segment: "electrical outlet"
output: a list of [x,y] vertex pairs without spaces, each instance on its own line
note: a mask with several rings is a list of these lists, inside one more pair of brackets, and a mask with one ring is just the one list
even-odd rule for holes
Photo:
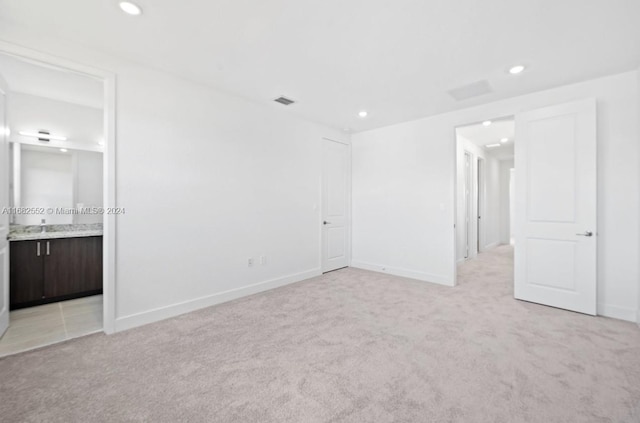
[[262,255],[261,257],[260,255],[260,264],[264,266],[265,265],[267,264],[267,260],[266,256]]
[[248,258],[248,267],[253,267],[254,263],[254,259],[252,258]]

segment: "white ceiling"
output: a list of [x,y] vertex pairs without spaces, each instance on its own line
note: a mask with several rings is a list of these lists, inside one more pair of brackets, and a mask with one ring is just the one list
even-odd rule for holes
[[0,73],[7,82],[10,91],[42,97],[88,107],[103,109],[103,84],[98,80],[67,71],[35,64],[4,54],[0,53]]
[[[640,67],[640,0],[457,0],[352,0],[348,1],[328,0],[315,2],[295,0],[136,0],[145,10],[140,18],[121,14],[116,0],[0,0],[0,24],[25,26],[34,34],[62,39],[169,72],[265,103],[282,94],[300,101],[285,110],[334,127],[360,131],[622,71]],[[458,103],[447,94],[448,89],[487,79],[495,92]],[[528,70],[517,77],[505,73],[508,66],[520,63],[528,64]],[[366,120],[356,117],[361,108],[370,112]]]
[[[507,118],[503,119],[493,119],[491,125],[485,126],[480,122],[456,128],[457,134],[461,136],[484,149],[487,153],[500,160],[511,159],[514,157],[515,125],[513,118]],[[485,147],[488,144],[501,144],[500,147],[490,148]],[[508,138],[507,143],[501,143],[501,138]]]

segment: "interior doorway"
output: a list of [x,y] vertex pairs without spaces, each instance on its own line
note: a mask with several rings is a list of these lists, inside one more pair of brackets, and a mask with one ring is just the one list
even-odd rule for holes
[[113,333],[115,320],[114,294],[115,210],[114,152],[115,142],[115,78],[109,73],[66,61],[6,43],[0,43],[0,71],[4,84],[2,133],[4,137],[0,153],[4,166],[0,189],[4,224],[9,239],[0,272],[0,307],[3,321],[9,327],[0,327],[0,356],[39,347],[97,331]]
[[349,228],[350,222],[350,146],[342,142],[322,138],[322,197],[321,248],[321,269],[323,273],[335,270],[349,266],[350,250],[350,232]]
[[456,237],[456,260],[459,265],[502,244],[511,244],[512,212],[512,203],[513,189],[511,180],[514,169],[515,122],[513,117],[502,117],[481,122],[476,122],[456,128]]

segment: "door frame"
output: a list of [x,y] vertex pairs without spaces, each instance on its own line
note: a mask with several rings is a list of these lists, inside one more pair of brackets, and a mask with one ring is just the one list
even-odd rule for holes
[[476,189],[476,196],[475,200],[476,208],[476,213],[475,220],[476,226],[475,230],[476,238],[476,255],[486,250],[485,249],[484,237],[486,238],[485,224],[486,216],[485,218],[486,204],[486,162],[484,158],[480,157],[476,157],[476,168],[475,175],[476,181],[475,185]]
[[[508,108],[504,113],[491,113],[487,111],[483,111],[477,115],[471,116],[453,123],[451,132],[452,134],[452,140],[450,147],[452,161],[451,165],[452,183],[450,186],[450,190],[452,201],[452,215],[453,220],[452,229],[452,239],[453,243],[452,256],[453,270],[452,272],[453,278],[451,286],[458,286],[457,273],[457,267],[466,260],[458,261],[458,256],[457,221],[458,213],[460,206],[458,199],[458,136],[457,129],[464,126],[485,121],[498,121],[508,119],[515,119],[516,114],[523,110],[516,108]],[[478,231],[477,227],[479,224],[476,214],[476,227],[475,232],[478,237]],[[484,176],[486,181],[486,160],[485,163]],[[477,182],[477,169],[474,173]],[[486,208],[486,194],[485,197],[485,205],[482,206]],[[478,160],[475,160],[476,168]],[[477,205],[477,196],[475,201]]]
[[351,211],[352,199],[352,146],[350,142],[342,141],[332,138],[322,137],[320,141],[321,160],[320,165],[321,170],[319,184],[319,200],[318,215],[319,237],[319,270],[321,274],[324,273],[323,262],[324,264],[324,230],[323,226],[324,194],[324,147],[323,143],[326,141],[338,143],[347,146],[347,184],[346,207],[346,219],[347,231],[346,250],[347,264],[350,268],[352,259],[352,215]]
[[[86,65],[30,49],[0,40],[0,52],[37,65],[53,67],[63,71],[68,71],[98,80],[103,83],[104,142],[103,161],[103,198],[104,208],[116,207],[116,73]],[[116,214],[104,214],[103,219],[103,331],[107,334],[115,333],[116,302]]]
[[465,179],[463,184],[464,212],[465,221],[464,222],[464,239],[465,255],[464,260],[468,260],[473,257],[472,250],[474,225],[473,224],[474,215],[473,211],[474,195],[474,171],[473,158],[475,157],[469,150],[463,149],[464,170],[463,174]]

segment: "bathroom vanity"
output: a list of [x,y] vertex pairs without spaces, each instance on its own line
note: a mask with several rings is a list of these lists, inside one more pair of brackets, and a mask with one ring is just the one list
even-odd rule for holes
[[102,293],[102,224],[77,224],[75,225],[50,225],[44,233],[39,226],[14,226],[9,234],[10,248],[10,309],[16,309]]

